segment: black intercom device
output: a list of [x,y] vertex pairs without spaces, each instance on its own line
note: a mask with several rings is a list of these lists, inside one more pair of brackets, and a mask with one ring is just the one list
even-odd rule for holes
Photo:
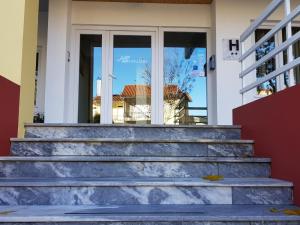
[[215,55],[212,55],[209,59],[209,69],[210,71],[214,71],[216,68],[216,59]]

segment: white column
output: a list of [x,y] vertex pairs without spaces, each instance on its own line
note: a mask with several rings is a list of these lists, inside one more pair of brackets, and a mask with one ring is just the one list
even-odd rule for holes
[[[288,49],[287,59],[288,63],[291,63],[294,59],[293,52],[293,48],[291,44]],[[291,22],[287,24],[286,29],[286,40],[287,40],[292,37],[292,24]],[[289,0],[285,0],[285,16],[287,17],[291,12],[291,1]],[[295,84],[294,70],[292,68],[289,72],[289,84],[290,86],[294,86]]]
[[66,95],[67,89],[66,80],[68,72],[68,57],[71,21],[71,8],[72,0],[49,0],[48,36],[47,51],[46,77],[45,92],[45,123],[61,123],[66,121],[65,115]]

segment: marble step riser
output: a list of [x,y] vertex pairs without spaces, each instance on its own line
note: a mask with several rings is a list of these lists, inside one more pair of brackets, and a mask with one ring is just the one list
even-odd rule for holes
[[211,139],[240,139],[241,135],[241,130],[237,129],[197,128],[168,128],[156,127],[158,128],[126,127],[27,127],[26,130],[25,137],[34,138],[132,138],[154,138],[175,139],[173,140],[182,139],[200,138]]
[[143,222],[45,222],[41,223],[37,222],[23,223],[22,222],[16,223],[4,223],[7,225],[299,225],[300,221],[258,221],[260,222],[254,221],[249,221],[245,222],[233,221],[228,222],[228,221],[224,222],[220,221],[216,222],[206,221],[192,221],[172,222],[174,221],[168,222],[152,222],[147,221]]
[[288,187],[226,187],[182,186],[95,186],[82,186],[76,187],[72,186],[44,187],[0,187],[0,205],[137,205],[144,204],[149,205],[172,204],[237,204],[241,205],[292,204],[292,189]]
[[0,162],[0,177],[6,177],[10,178],[15,177],[36,177],[43,178],[47,177],[51,178],[58,177],[86,177],[90,178],[97,177],[201,177],[209,175],[221,175],[227,178],[252,177],[270,177],[270,164],[268,163],[246,162],[248,163],[240,162],[158,162],[38,162],[26,161],[28,162]]
[[249,157],[253,156],[253,145],[248,143],[203,143],[191,142],[185,143],[181,142],[167,143],[143,142],[145,143],[135,142],[77,142],[70,142],[58,141],[54,142],[38,141],[13,141],[11,147],[12,156],[48,156],[85,155],[90,156],[94,155],[103,156],[168,156],[213,157]]

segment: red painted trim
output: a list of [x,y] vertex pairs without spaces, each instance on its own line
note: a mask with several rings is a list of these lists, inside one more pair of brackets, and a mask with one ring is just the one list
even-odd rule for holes
[[278,93],[243,106],[233,110],[233,118],[234,124],[242,125],[242,139],[255,139],[255,155],[259,157],[272,157],[272,177],[292,181],[294,184],[294,199],[296,204],[300,206],[300,85],[297,86],[290,88]]
[[0,75],[0,132],[0,156],[6,156],[10,154],[10,137],[17,137],[18,129],[19,104],[20,86],[8,80]]

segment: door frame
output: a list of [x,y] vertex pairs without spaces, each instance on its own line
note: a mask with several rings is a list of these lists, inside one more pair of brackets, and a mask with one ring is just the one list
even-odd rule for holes
[[[67,122],[74,123],[78,123],[78,121],[79,89],[80,56],[80,34],[102,35],[102,64],[105,65],[107,64],[107,60],[104,56],[106,49],[104,46],[107,39],[105,31],[101,30],[81,29],[72,29],[72,39],[70,59],[70,71],[69,78],[67,84],[70,86],[67,88],[68,94],[68,101],[65,101],[67,109],[66,112],[66,118],[69,118]],[[102,65],[102,77],[106,72],[106,68]],[[101,88],[101,95],[103,96],[104,92]],[[102,111],[102,106],[101,109]]]
[[105,118],[100,122],[103,124],[111,124],[113,120],[112,96],[113,96],[112,90],[113,76],[112,78],[113,72],[113,62],[114,64],[113,56],[113,52],[114,48],[113,43],[115,35],[122,35],[145,36],[151,36],[151,124],[158,124],[157,116],[156,111],[157,113],[157,105],[156,96],[158,92],[156,84],[158,79],[157,72],[157,63],[156,65],[157,57],[157,49],[155,45],[156,41],[156,32],[152,31],[119,31],[113,30],[115,31],[109,31],[109,40],[108,38],[109,43],[108,48],[109,46],[109,52],[108,57],[109,55],[108,69],[105,75],[105,81],[104,81],[106,85],[103,87],[107,90],[104,90],[108,97],[108,104],[104,105],[104,109],[103,113],[106,113],[100,118]]
[[[112,55],[110,52],[112,47],[110,36],[112,34],[136,35],[135,34],[150,36],[151,34],[152,60],[151,95],[151,124],[164,124],[164,110],[162,110],[164,105],[163,101],[164,101],[163,91],[159,91],[164,89],[163,76],[163,65],[164,33],[165,31],[184,32],[197,32],[206,33],[206,46],[207,56],[206,60],[207,64],[211,55],[211,34],[209,28],[181,27],[161,27],[157,26],[153,27],[141,26],[109,26],[87,25],[73,25],[71,30],[70,63],[70,72],[67,81],[67,90],[68,101],[65,101],[66,103],[65,113],[68,123],[78,123],[78,107],[79,85],[79,65],[80,35],[83,34],[97,34],[102,35],[102,81],[103,85],[101,89],[101,98],[105,95],[110,97],[105,99],[105,97],[101,103],[101,124],[112,124],[112,101],[112,96],[108,89],[108,88],[112,82],[108,75],[112,69]],[[214,92],[215,82],[209,69],[207,67],[207,110],[208,124],[215,124],[215,118],[214,112],[217,108],[215,99],[216,99],[216,92]],[[109,56],[109,60],[106,56]],[[103,118],[105,114],[107,116]]]
[[[163,75],[164,65],[164,32],[193,32],[206,33],[206,60],[207,66],[206,95],[207,111],[208,123],[209,125],[214,124],[216,119],[214,113],[217,109],[216,101],[215,101],[217,93],[214,90],[215,85],[212,74],[208,67],[209,58],[212,54],[211,49],[211,37],[210,28],[182,27],[158,27],[158,39],[159,37],[158,45],[158,49],[159,53],[158,59],[163,59],[158,61],[159,73],[158,71],[159,76],[157,85],[159,90],[163,90],[164,86],[164,79]],[[158,106],[163,109],[164,105],[164,100],[163,91],[159,93],[158,100]],[[159,118],[160,124],[164,124],[164,110],[161,111]]]

